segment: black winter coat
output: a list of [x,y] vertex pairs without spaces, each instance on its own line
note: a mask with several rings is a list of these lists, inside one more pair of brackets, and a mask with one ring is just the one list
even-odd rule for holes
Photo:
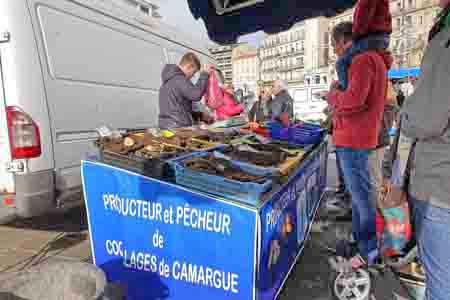
[[189,127],[193,125],[193,102],[197,102],[201,100],[206,91],[209,76],[207,72],[201,72],[198,80],[195,85],[189,80],[177,65],[170,64],[165,66],[162,72],[162,85],[159,91],[159,128],[164,129],[171,129],[185,127]]

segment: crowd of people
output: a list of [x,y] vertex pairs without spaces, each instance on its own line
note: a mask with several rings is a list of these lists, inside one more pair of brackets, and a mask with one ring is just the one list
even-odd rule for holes
[[[403,95],[397,95],[387,77],[393,58],[388,50],[392,26],[388,0],[359,0],[355,9],[353,21],[340,23],[332,31],[332,44],[338,57],[336,68],[338,78],[324,97],[328,103],[327,113],[329,117],[333,143],[335,147],[340,185],[339,192],[351,203],[353,240],[352,247],[356,250],[350,260],[353,267],[358,268],[372,265],[379,255],[376,231],[377,198],[381,192],[391,188],[392,166],[392,150],[389,132],[394,122],[401,124],[401,130],[404,135],[414,140],[405,177],[410,180],[408,193],[415,223],[415,237],[419,246],[420,260],[426,272],[426,300],[445,300],[450,294],[450,274],[447,269],[450,264],[450,204],[450,83],[450,0],[439,0],[443,10],[429,36],[429,44],[423,60],[421,78],[415,86],[415,91],[405,99]],[[193,109],[206,93],[211,65],[201,66],[199,59],[192,53],[187,53],[177,65],[167,65],[162,74],[162,85],[159,98],[159,128],[166,129],[192,126],[195,119],[209,123],[215,120],[223,120],[241,114],[245,111],[243,105],[236,103],[233,87],[229,85],[221,86],[224,96],[222,105],[209,112]],[[261,91],[247,113],[250,122],[278,121],[288,125],[293,116],[293,99],[289,96],[287,83],[282,80],[275,80],[271,89]],[[190,81],[197,71],[201,74],[195,85]]]
[[[207,107],[207,104],[199,105],[204,97],[207,91],[209,75],[213,70],[212,66],[206,65],[202,66],[197,56],[193,53],[186,53],[177,65],[171,64],[166,65],[162,72],[162,84],[159,94],[159,128],[164,129],[170,129],[193,126],[196,121],[202,121],[209,124],[215,120],[225,120],[241,114],[245,111],[244,105],[237,103],[233,85],[224,83],[220,86],[222,98],[221,105],[217,107]],[[272,88],[262,91],[250,105],[247,117],[251,122],[278,121],[288,125],[289,121],[293,119],[293,100],[288,92],[288,86],[285,81],[278,79],[273,82]],[[198,71],[200,73],[199,78],[195,84],[190,81]]]

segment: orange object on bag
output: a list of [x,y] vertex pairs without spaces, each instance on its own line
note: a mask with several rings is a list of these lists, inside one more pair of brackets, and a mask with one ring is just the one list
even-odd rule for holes
[[262,136],[266,137],[270,137],[270,130],[266,128],[259,127],[255,129],[253,129],[253,132]]
[[224,97],[223,92],[219,84],[219,82],[216,73],[214,69],[209,70],[209,76],[207,90],[205,95],[206,105],[210,108],[214,110],[215,110],[223,105],[224,101]]
[[289,115],[287,112],[285,112],[280,115],[280,119],[284,127],[289,127],[290,124]]

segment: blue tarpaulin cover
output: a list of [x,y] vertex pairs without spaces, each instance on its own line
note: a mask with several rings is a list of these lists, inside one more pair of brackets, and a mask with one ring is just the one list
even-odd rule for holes
[[[296,23],[306,19],[321,16],[331,16],[346,9],[351,8],[356,2],[356,0],[265,0],[262,2],[252,1],[257,3],[235,11],[219,15],[213,3],[222,0],[188,0],[189,6],[193,16],[197,19],[202,18],[208,31],[209,36],[213,41],[224,44],[235,42],[239,36],[256,32],[262,30],[269,34],[276,33],[287,30]],[[234,0],[233,3],[246,2]]]
[[420,69],[418,68],[402,68],[395,70],[393,69],[388,72],[388,77],[391,79],[400,79],[408,77],[419,77],[420,75]]

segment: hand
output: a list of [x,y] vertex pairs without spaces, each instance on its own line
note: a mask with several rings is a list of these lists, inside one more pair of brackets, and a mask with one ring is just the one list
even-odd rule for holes
[[248,123],[251,130],[255,130],[255,129],[259,128],[259,124],[255,122],[250,122]]
[[386,194],[390,192],[392,188],[392,184],[390,179],[384,178],[383,177],[382,186],[382,193]]
[[340,86],[339,81],[333,81],[330,87],[331,90],[338,89],[339,89]]
[[209,125],[214,123],[214,118],[208,114],[206,113],[202,113],[202,121],[207,124]]

